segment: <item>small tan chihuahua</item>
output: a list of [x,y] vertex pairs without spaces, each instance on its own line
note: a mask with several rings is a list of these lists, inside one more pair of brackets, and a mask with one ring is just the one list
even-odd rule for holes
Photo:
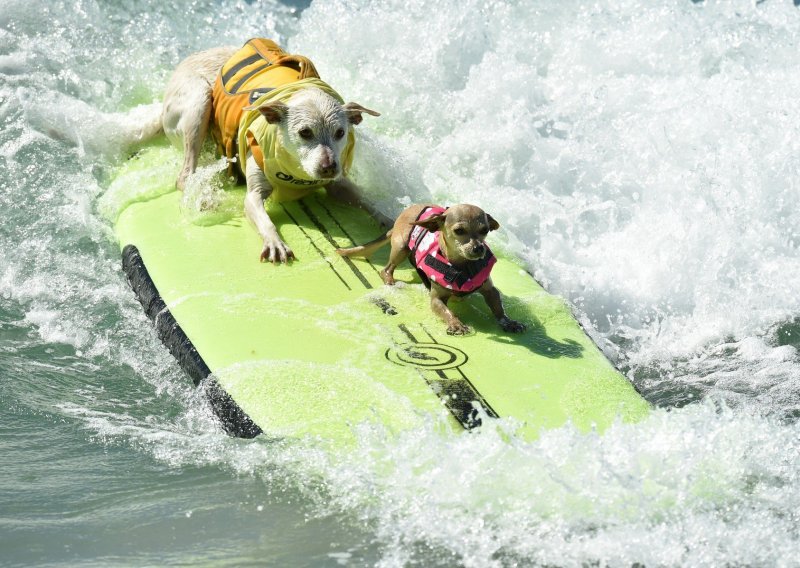
[[379,273],[386,285],[395,284],[393,273],[398,265],[411,255],[411,261],[430,290],[431,309],[448,324],[447,333],[451,335],[463,335],[472,331],[446,305],[451,296],[463,296],[476,291],[480,292],[502,329],[508,332],[518,333],[527,329],[523,323],[511,319],[505,314],[499,290],[493,284],[489,275],[496,259],[484,241],[489,232],[499,228],[497,221],[478,207],[467,204],[459,204],[446,209],[436,205],[412,205],[403,211],[386,234],[364,245],[337,250],[338,255],[367,257],[391,240],[391,250],[388,263]]

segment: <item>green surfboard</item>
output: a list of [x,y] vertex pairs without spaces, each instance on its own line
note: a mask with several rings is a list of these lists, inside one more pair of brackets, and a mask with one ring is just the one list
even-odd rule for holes
[[[298,202],[268,204],[269,214],[298,259],[287,266],[258,262],[261,240],[239,211],[191,222],[182,211],[181,194],[172,189],[179,164],[177,152],[162,144],[148,147],[120,168],[101,204],[116,218],[115,230],[126,258],[126,269],[140,300],[154,319],[165,342],[197,382],[208,376],[228,415],[228,424],[243,421],[248,425],[233,432],[284,437],[314,436],[337,443],[348,443],[359,423],[378,422],[391,431],[417,427],[435,414],[449,416],[444,422],[454,431],[473,429],[499,417],[507,417],[520,436],[533,439],[543,429],[571,423],[583,430],[604,429],[616,420],[631,421],[646,415],[650,407],[586,335],[563,300],[544,291],[520,264],[500,253],[491,277],[502,292],[508,315],[529,325],[526,333],[512,334],[501,331],[478,293],[451,304],[454,310],[475,332],[467,336],[448,336],[444,324],[430,311],[427,291],[410,265],[396,270],[397,286],[385,287],[378,274],[388,255],[388,247],[369,260],[340,258],[333,250],[373,240],[382,230],[367,214],[329,199],[322,190]],[[244,188],[229,190],[228,197],[242,203]]]

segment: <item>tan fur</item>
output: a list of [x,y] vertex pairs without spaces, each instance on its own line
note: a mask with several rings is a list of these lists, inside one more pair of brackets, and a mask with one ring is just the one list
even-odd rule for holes
[[[431,231],[440,231],[440,249],[454,267],[483,257],[486,252],[484,241],[488,233],[499,228],[499,223],[481,209],[473,205],[461,204],[450,207],[445,213],[433,216],[421,222],[415,221],[424,209],[433,205],[418,204],[410,206],[399,215],[392,229],[382,236],[366,244],[336,251],[341,256],[357,256],[368,257],[388,242],[392,244],[387,265],[379,272],[386,285],[395,284],[394,271],[398,265],[407,259],[410,254],[407,244],[414,225],[422,226]],[[452,295],[451,291],[431,281],[431,309],[448,324],[447,332],[452,335],[462,335],[472,331],[446,305]],[[506,317],[499,292],[489,277],[479,290],[503,330],[516,333],[525,331],[526,325]]]

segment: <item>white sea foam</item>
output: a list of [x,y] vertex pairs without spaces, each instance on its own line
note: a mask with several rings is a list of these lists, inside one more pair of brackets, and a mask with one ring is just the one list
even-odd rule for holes
[[[289,43],[294,50],[312,55],[325,76],[348,97],[385,112],[368,126],[393,140],[440,201],[468,200],[483,205],[525,244],[530,262],[555,291],[576,299],[598,327],[640,339],[637,355],[656,346],[674,356],[683,355],[728,334],[741,337],[760,333],[765,326],[798,312],[798,265],[800,112],[793,102],[800,80],[795,72],[798,12],[788,3],[772,2],[760,9],[747,2],[694,4],[680,0],[651,6],[639,2],[557,3],[440,2],[434,11],[424,2],[320,2],[303,14],[298,35]],[[333,18],[344,18],[347,28],[328,25]],[[413,199],[426,195],[422,187]]]
[[[101,367],[126,366],[160,397],[179,406],[179,416],[142,415],[136,393],[100,404],[87,400],[56,401],[63,415],[82,421],[95,441],[132,446],[175,468],[209,465],[263,479],[266,492],[282,486],[294,500],[297,490],[318,516],[338,511],[375,534],[382,564],[548,565],[788,565],[797,557],[800,437],[796,423],[800,385],[795,324],[785,324],[799,309],[800,77],[796,70],[800,14],[789,2],[611,2],[401,1],[317,1],[298,18],[274,2],[194,2],[190,19],[186,7],[144,2],[128,10],[95,3],[6,2],[0,19],[0,94],[0,201],[5,215],[0,248],[0,296],[17,307],[35,342],[72,346],[76,359]],[[582,435],[566,427],[527,444],[490,428],[480,435],[444,436],[435,419],[398,438],[373,427],[360,426],[357,451],[327,452],[310,441],[229,440],[208,418],[208,408],[161,347],[124,284],[107,218],[97,212],[120,133],[93,132],[87,117],[107,118],[158,97],[171,67],[192,50],[241,41],[268,34],[313,59],[322,76],[345,96],[383,114],[365,119],[354,173],[369,198],[390,214],[415,201],[475,202],[500,220],[503,238],[551,289],[572,301],[650,399],[667,406],[702,399],[686,408],[657,411],[641,425],[616,426],[603,436]],[[191,195],[219,197],[213,165],[197,174]]]

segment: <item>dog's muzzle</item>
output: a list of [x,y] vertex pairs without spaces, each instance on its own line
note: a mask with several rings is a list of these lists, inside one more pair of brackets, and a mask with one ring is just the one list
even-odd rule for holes
[[471,260],[478,260],[484,257],[487,249],[485,245],[480,243],[474,245],[469,248],[465,255]]
[[338,163],[334,161],[319,168],[318,173],[318,177],[325,179],[333,179],[337,177],[339,173]]

